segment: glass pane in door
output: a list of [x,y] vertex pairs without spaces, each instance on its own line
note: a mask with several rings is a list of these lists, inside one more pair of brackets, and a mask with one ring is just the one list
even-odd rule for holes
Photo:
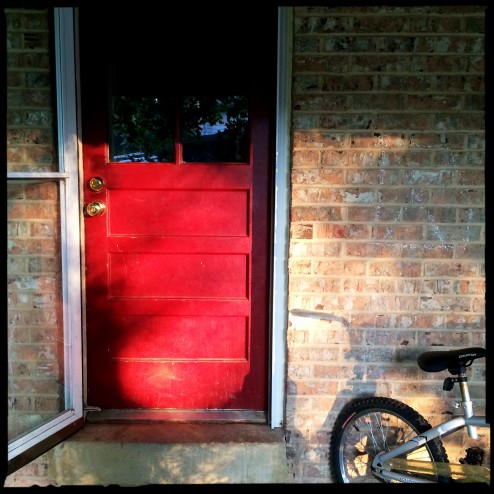
[[60,212],[60,182],[50,180],[24,180],[9,181],[7,186],[8,226],[7,248],[8,342],[8,440],[12,440],[47,422],[72,405],[65,380],[64,363],[65,338],[64,334],[63,311]]
[[188,96],[184,98],[182,108],[182,127],[183,161],[188,162],[204,162],[208,163],[221,162],[249,162],[248,129],[248,98],[244,95],[234,95],[232,96]]

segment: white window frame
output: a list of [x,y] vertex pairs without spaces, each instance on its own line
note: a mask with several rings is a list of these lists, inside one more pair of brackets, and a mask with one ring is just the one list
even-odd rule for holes
[[75,52],[74,8],[54,8],[54,20],[57,109],[59,172],[25,172],[7,173],[7,179],[51,179],[58,180],[60,185],[61,233],[62,237],[61,254],[63,287],[62,292],[63,306],[64,351],[65,384],[66,394],[65,398],[68,408],[49,421],[8,444],[9,473],[16,470],[54,445],[53,437],[58,442],[79,428],[83,426],[83,377],[81,309],[81,271],[78,140],[77,99]]

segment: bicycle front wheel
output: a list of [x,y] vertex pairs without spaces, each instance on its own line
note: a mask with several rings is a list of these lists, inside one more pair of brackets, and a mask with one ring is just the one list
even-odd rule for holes
[[[356,400],[347,404],[340,412],[335,422],[331,436],[329,454],[330,470],[333,480],[338,483],[361,483],[386,482],[373,474],[371,470],[371,464],[377,453],[391,450],[415,436],[431,428],[427,420],[416,411],[404,403],[389,398],[377,397],[370,397]],[[448,463],[447,453],[442,443],[438,438],[430,441],[420,448],[407,454],[406,458],[424,461]],[[440,483],[440,478],[434,477],[429,479]]]

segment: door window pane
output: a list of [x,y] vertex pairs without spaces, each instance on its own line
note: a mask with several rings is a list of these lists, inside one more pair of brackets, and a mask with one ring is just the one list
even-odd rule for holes
[[172,97],[158,96],[121,95],[115,94],[112,100],[113,105],[112,112],[110,152],[110,161],[117,162],[169,162],[174,161],[175,138],[175,104]]
[[109,162],[175,162],[176,105],[175,96],[169,85],[169,75],[157,73],[148,65],[130,55],[117,57],[107,65],[109,85],[108,95],[109,106]]
[[248,162],[248,98],[244,96],[225,96],[221,97],[211,96],[190,96],[184,98],[182,109],[183,162]]
[[52,46],[51,41],[52,12],[48,9],[39,9],[34,12],[21,9],[5,9],[4,13],[7,24],[7,86],[6,90],[7,104],[6,120],[7,124],[7,172],[58,172],[57,142],[56,97],[55,88],[52,82],[55,78],[55,70],[51,50]]
[[[168,81],[147,80],[134,65],[130,66],[125,62],[117,61],[112,64],[111,72],[110,96],[109,161],[124,163],[140,162],[144,163],[163,162],[170,163],[192,162],[215,163],[245,163],[249,161],[249,136],[248,97],[244,95],[217,95],[212,89],[207,96],[179,96],[179,91]],[[181,128],[180,135],[176,131]]]

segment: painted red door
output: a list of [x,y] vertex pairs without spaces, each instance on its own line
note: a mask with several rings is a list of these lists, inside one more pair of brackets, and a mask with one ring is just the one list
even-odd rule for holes
[[[237,43],[239,52],[232,49],[202,53],[184,62],[184,55],[148,16],[136,19],[134,11],[131,16],[95,16],[82,8],[80,16],[81,40],[83,179],[84,204],[87,353],[87,404],[105,409],[184,409],[267,410],[270,215],[269,98],[264,78],[250,77],[254,57],[245,53],[261,48],[258,44]],[[247,100],[248,144],[243,155],[215,160],[200,150],[206,139],[202,134],[198,148],[188,144],[186,128],[198,104],[227,94]],[[114,144],[116,99],[120,93],[139,101],[138,107],[127,108],[119,143],[129,137],[129,121],[144,113],[149,126],[141,123],[139,129],[151,141],[167,142],[164,154],[120,152]],[[157,67],[156,52],[159,47],[170,52],[170,72]],[[149,105],[164,100],[169,114],[166,126]],[[140,31],[127,28],[145,22],[147,36]],[[199,42],[200,16],[196,18],[194,37]],[[230,36],[243,36],[246,30],[231,31]],[[119,30],[126,25],[125,36]]]

